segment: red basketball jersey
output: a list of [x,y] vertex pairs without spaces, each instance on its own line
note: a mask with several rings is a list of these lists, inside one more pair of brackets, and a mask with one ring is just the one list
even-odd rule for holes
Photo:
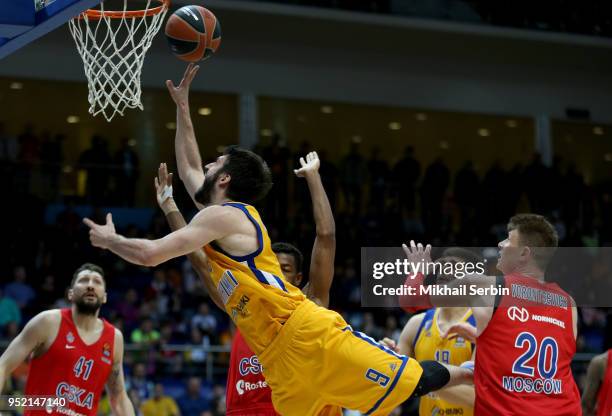
[[612,349],[609,349],[607,355],[607,363],[606,370],[604,374],[604,378],[600,387],[598,395],[597,406],[597,416],[612,416]]
[[52,413],[42,410],[35,410],[26,411],[23,415],[50,415],[95,416],[101,395],[112,368],[114,347],[115,328],[104,320],[104,328],[99,340],[90,345],[85,344],[79,335],[73,320],[71,309],[61,309],[61,323],[57,336],[50,348],[42,355],[31,360],[29,373],[25,390],[25,395],[44,395],[65,398],[66,404],[63,408],[55,409]]
[[239,331],[236,331],[231,350],[230,361],[226,390],[226,415],[231,416],[275,416],[277,415],[272,404],[271,395],[271,391],[266,382],[262,371],[262,367],[257,357],[249,347]]
[[476,394],[474,415],[502,415],[575,416],[582,414],[579,392],[571,372],[570,364],[575,353],[576,343],[573,332],[572,304],[569,296],[555,284],[543,283],[521,275],[510,275],[505,277],[505,288],[509,288],[509,295],[502,296],[490,322],[477,341],[474,378]]

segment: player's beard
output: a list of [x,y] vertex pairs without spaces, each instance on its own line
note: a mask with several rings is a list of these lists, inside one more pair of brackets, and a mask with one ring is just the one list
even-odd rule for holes
[[205,206],[210,205],[212,198],[212,193],[214,189],[214,186],[221,172],[217,170],[217,172],[210,176],[205,176],[204,182],[195,194],[194,197],[197,202]]
[[96,296],[96,301],[93,303],[85,303],[85,294],[82,297],[75,301],[75,303],[78,313],[85,315],[95,315],[101,307],[101,302]]

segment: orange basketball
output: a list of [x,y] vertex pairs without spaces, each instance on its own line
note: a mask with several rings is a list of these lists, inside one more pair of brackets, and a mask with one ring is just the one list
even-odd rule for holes
[[189,5],[179,9],[171,15],[166,24],[165,32],[171,51],[180,59],[190,62],[195,62],[205,60],[214,54],[220,45],[221,41],[221,29],[220,24],[215,15],[210,11],[204,7],[193,5]]

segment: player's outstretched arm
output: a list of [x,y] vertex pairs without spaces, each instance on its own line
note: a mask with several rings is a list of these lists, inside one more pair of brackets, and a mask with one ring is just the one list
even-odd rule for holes
[[200,66],[190,63],[187,67],[183,78],[178,86],[175,86],[171,80],[166,80],[166,85],[171,96],[177,107],[177,117],[175,141],[175,151],[179,176],[197,207],[201,209],[204,207],[195,200],[194,195],[204,182],[204,173],[200,154],[190,114],[189,99],[189,88]]
[[33,352],[44,347],[50,332],[53,328],[58,326],[57,319],[53,319],[53,313],[57,313],[57,311],[46,311],[37,315],[28,322],[20,334],[11,342],[6,350],[0,357],[0,394],[5,386],[7,380],[14,370]]
[[[173,198],[172,181],[173,174],[167,172],[167,164],[161,163],[158,170],[158,175],[155,179],[155,184],[157,201],[165,216],[171,230],[175,231],[186,226],[186,222],[177,205]],[[211,298],[216,305],[223,310],[223,304],[216,287],[209,273],[209,265],[207,257],[203,250],[199,249],[187,255],[192,266],[205,285]]]
[[588,416],[595,415],[595,409],[598,392],[605,375],[607,360],[607,352],[594,357],[589,364],[587,371],[584,391],[582,397],[582,404],[584,416]]
[[325,308],[329,306],[329,294],[334,274],[334,263],[336,247],[335,232],[335,223],[331,207],[319,173],[320,161],[316,152],[311,152],[304,158],[300,158],[301,167],[293,172],[299,177],[305,177],[311,195],[313,212],[316,228],[316,236],[311,257],[309,277],[310,279],[304,290],[308,297],[316,301]]
[[128,397],[125,387],[125,383],[123,369],[123,364],[124,342],[122,332],[115,328],[114,354],[112,370],[106,383],[107,391],[113,415],[122,416],[134,416],[135,414],[134,408]]
[[161,239],[151,240],[124,237],[116,233],[111,214],[107,214],[106,224],[100,225],[85,217],[83,221],[90,229],[90,241],[93,246],[109,250],[126,260],[132,263],[149,267],[153,267],[173,258],[189,254],[201,248],[212,241],[220,239],[239,230],[235,215],[234,209],[217,205],[213,205],[202,210],[184,227],[167,235]]

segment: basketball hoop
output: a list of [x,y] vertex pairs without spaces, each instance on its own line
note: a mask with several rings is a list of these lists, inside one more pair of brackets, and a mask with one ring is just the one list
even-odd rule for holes
[[[170,0],[146,0],[146,6],[140,10],[128,10],[128,4],[134,0],[123,0],[123,10],[104,10],[104,0],[100,5],[100,9],[90,9],[70,20],[69,27],[83,62],[88,84],[89,113],[95,116],[102,113],[108,122],[117,114],[123,115],[125,109],[143,108],[141,101],[141,73],[145,55],[151,45],[152,40],[159,30],[170,5]],[[152,8],[152,3],[161,5]]]

